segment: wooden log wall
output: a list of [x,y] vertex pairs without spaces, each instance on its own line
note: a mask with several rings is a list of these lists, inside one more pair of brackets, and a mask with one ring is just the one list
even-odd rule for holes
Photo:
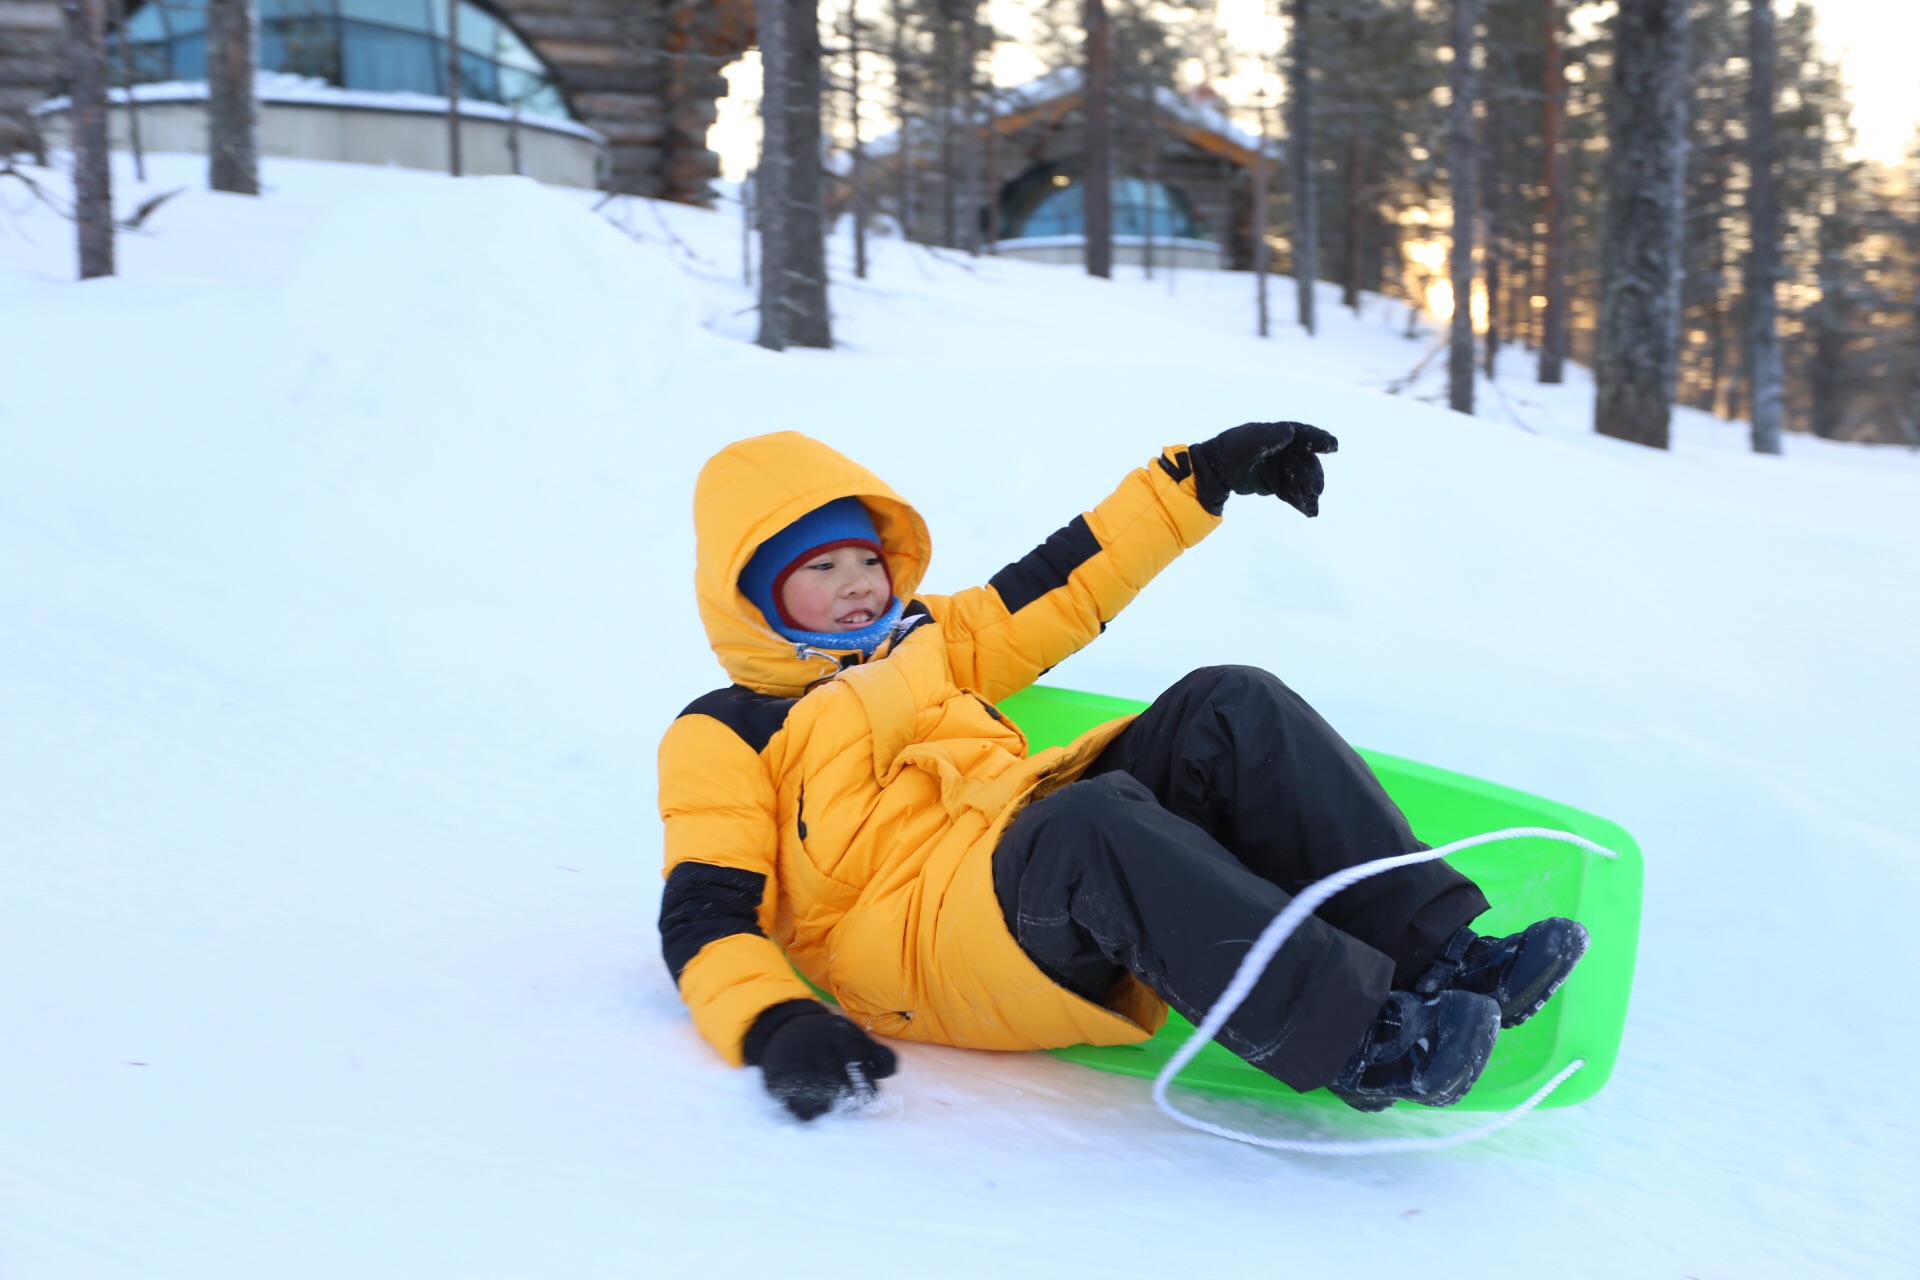
[[706,134],[727,87],[720,69],[747,49],[753,36],[752,0],[500,0],[497,7],[549,66],[578,118],[608,138],[607,190],[701,204],[711,199],[710,183],[719,173],[719,157],[706,146]]

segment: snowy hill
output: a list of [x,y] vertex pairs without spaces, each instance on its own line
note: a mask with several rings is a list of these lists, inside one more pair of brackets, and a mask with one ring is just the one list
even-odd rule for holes
[[[1252,338],[1245,276],[1091,282],[1074,271],[877,244],[874,278],[836,287],[840,352],[757,351],[730,217],[498,181],[269,161],[263,200],[205,193],[198,159],[158,157],[152,189],[192,186],[121,243],[122,277],[73,285],[69,229],[10,189],[0,239],[0,1274],[12,1280],[94,1277],[1169,1276],[1904,1276],[1920,1253],[1920,1122],[1909,1094],[1920,1034],[1902,978],[1920,898],[1914,726],[1920,723],[1920,466],[1912,455],[1792,438],[1785,460],[1746,455],[1739,428],[1684,414],[1670,455],[1588,435],[1589,386],[1533,387],[1516,358],[1479,420],[1380,391],[1421,359],[1394,303],[1328,316],[1324,335]],[[1268,416],[1313,420],[1342,437],[1319,521],[1250,499],[1052,681],[1144,698],[1204,662],[1268,665],[1359,743],[1485,776],[1605,814],[1639,837],[1649,872],[1638,984],[1619,1069],[1600,1096],[1448,1154],[1333,1162],[1246,1150],[1169,1125],[1138,1083],[1052,1060],[907,1046],[878,1112],[797,1126],[697,1039],[658,955],[653,746],[675,712],[721,680],[692,612],[690,494],[697,466],[724,441],[778,427],[810,431],[875,468],[927,515],[937,545],[930,590],[978,583],[1098,498],[1161,446]],[[1456,1128],[1459,1115],[1278,1115],[1201,1099],[1237,1123],[1359,1136]]]

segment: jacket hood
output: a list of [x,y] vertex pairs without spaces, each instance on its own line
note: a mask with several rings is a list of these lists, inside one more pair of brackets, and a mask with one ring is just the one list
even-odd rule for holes
[[[739,576],[761,543],[813,509],[845,496],[858,499],[873,517],[897,599],[911,600],[924,575],[931,556],[930,536],[920,515],[876,476],[828,446],[798,432],[784,431],[743,440],[725,447],[704,465],[696,482],[694,513],[696,532],[696,592],[701,619],[716,656],[732,681],[763,693],[794,697],[831,672],[822,650],[804,649],[781,635],[738,587]],[[824,651],[841,659],[860,650]]]

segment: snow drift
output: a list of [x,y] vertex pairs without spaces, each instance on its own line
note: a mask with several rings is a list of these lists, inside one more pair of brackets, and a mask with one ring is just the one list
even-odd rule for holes
[[[0,1099],[0,1269],[11,1277],[555,1275],[1148,1274],[1901,1275],[1915,1255],[1920,1127],[1905,1094],[1920,1035],[1898,976],[1920,901],[1920,831],[1911,806],[1920,510],[1914,457],[1795,438],[1784,461],[1738,453],[1737,431],[1688,414],[1668,455],[1587,435],[1590,388],[1499,383],[1478,420],[1379,390],[1420,358],[1393,303],[1330,314],[1322,337],[1251,338],[1244,276],[1092,282],[1071,271],[880,244],[871,281],[837,280],[839,352],[758,352],[731,217],[486,180],[269,162],[259,201],[188,190],[122,243],[122,277],[73,285],[65,225],[12,192],[0,244],[0,857]],[[930,590],[984,581],[1164,445],[1267,416],[1312,420],[1340,434],[1321,520],[1250,500],[1052,681],[1144,698],[1197,664],[1252,661],[1281,673],[1356,741],[1556,797],[1621,821],[1646,849],[1649,887],[1637,993],[1619,1069],[1601,1096],[1453,1154],[1336,1165],[1235,1148],[1167,1125],[1137,1083],[1054,1061],[908,1046],[879,1112],[797,1127],[698,1042],[657,956],[652,746],[677,709],[721,679],[693,618],[689,500],[698,463],[726,440],[776,427],[808,430],[870,465],[922,508],[937,541]],[[1345,1135],[1440,1131],[1452,1116],[1282,1116],[1201,1100],[1235,1122]],[[157,157],[155,187],[198,183],[199,160]]]

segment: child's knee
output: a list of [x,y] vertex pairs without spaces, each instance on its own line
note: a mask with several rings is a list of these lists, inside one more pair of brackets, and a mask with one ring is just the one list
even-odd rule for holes
[[1276,676],[1265,669],[1249,665],[1225,664],[1195,669],[1179,680],[1169,691],[1224,707],[1244,707],[1263,702],[1290,710],[1303,704],[1298,695]]
[[1034,856],[1086,853],[1113,845],[1121,832],[1140,825],[1133,806],[1144,804],[1158,806],[1157,798],[1142,782],[1124,771],[1117,770],[1067,784],[1043,799],[1035,802],[1019,821],[1034,844]]

